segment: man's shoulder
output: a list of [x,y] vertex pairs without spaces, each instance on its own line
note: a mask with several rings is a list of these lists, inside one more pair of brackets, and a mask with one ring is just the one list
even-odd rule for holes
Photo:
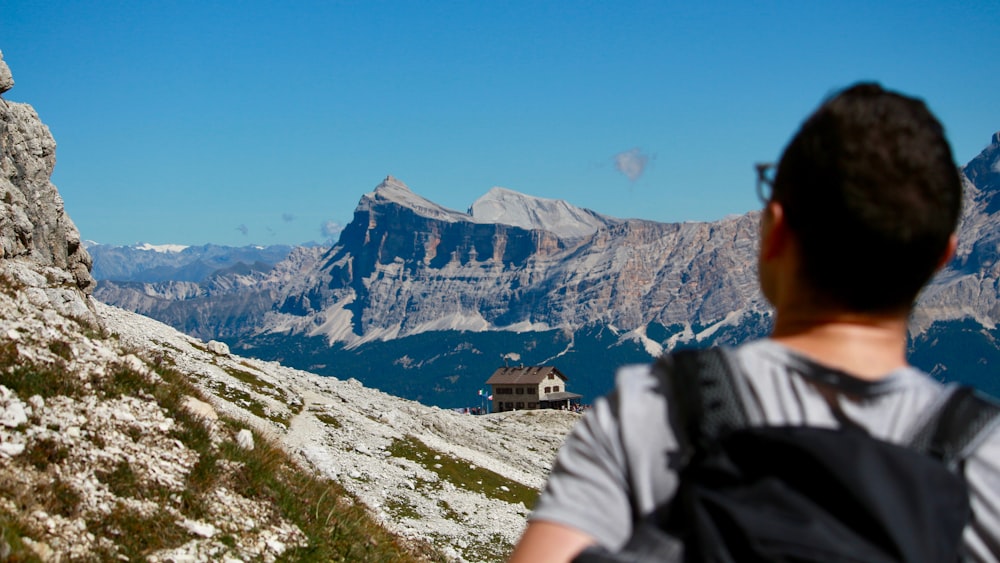
[[[929,406],[947,393],[948,387],[920,370],[909,366],[897,369],[877,380],[866,380],[818,363],[772,340],[762,339],[733,347],[721,347],[732,375],[746,400],[759,403],[765,413],[771,410],[789,412],[784,404],[790,400],[793,407],[805,407],[811,410],[826,411],[830,393],[843,397],[857,409],[879,408],[883,401],[900,402],[904,411]],[[622,409],[660,410],[668,408],[672,400],[668,379],[676,375],[673,365],[673,353],[653,362],[622,366],[616,373],[615,388],[608,399]],[[791,420],[773,420],[786,423],[806,422],[813,417],[793,416]],[[917,412],[896,412],[907,417]]]
[[861,377],[821,363],[770,339],[761,339],[730,349],[729,354],[738,374],[750,378],[776,378],[793,381],[800,379],[823,385],[854,395],[882,395],[897,392],[913,392],[938,394],[946,390],[946,385],[936,380],[918,368],[908,365],[897,368],[878,378]]

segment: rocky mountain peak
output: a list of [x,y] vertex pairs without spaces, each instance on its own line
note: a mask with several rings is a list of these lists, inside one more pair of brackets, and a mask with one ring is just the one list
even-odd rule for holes
[[405,183],[392,176],[388,175],[373,191],[364,195],[355,211],[356,214],[360,212],[370,212],[385,204],[396,205],[409,209],[420,216],[450,222],[471,221],[470,217],[466,214],[443,207],[411,191]]
[[377,186],[376,190],[383,189],[401,189],[407,191],[411,191],[407,185],[403,182],[391,175],[387,175],[385,179]]
[[[1000,131],[992,135],[991,143],[978,155],[964,167],[964,174],[983,196],[992,200],[994,194],[1000,191]],[[991,207],[990,213],[997,211],[998,207]]]
[[[65,211],[63,200],[50,180],[55,164],[56,142],[31,105],[0,100],[0,258],[29,260],[43,267],[51,267],[66,272],[72,279],[72,285],[88,294],[96,284],[90,273],[91,259],[81,242],[78,230]],[[0,59],[0,93],[9,90],[14,82],[8,66]]]
[[591,211],[574,206],[563,200],[542,198],[524,194],[501,187],[493,187],[470,207],[469,214],[480,222],[507,224],[530,230],[536,229],[545,230],[565,238],[580,238],[590,236],[600,228],[619,221]]

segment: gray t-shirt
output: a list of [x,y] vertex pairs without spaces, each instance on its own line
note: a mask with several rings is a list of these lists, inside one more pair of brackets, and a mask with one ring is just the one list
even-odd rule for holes
[[[668,469],[669,460],[680,449],[667,417],[669,398],[654,389],[657,382],[648,365],[624,367],[618,371],[615,391],[597,401],[571,432],[559,452],[545,488],[530,518],[560,523],[587,533],[608,549],[618,549],[630,536],[633,522],[673,498],[677,485],[677,474]],[[947,387],[914,368],[901,368],[876,381],[861,380],[834,369],[816,369],[816,364],[771,340],[761,340],[730,350],[739,374],[737,381],[751,424],[835,427],[845,418],[867,429],[875,437],[898,443],[906,441],[926,412],[940,404],[948,395]],[[994,430],[966,461],[965,475],[970,489],[973,520],[963,535],[969,554],[975,561],[997,561],[1000,556],[1000,431]]]

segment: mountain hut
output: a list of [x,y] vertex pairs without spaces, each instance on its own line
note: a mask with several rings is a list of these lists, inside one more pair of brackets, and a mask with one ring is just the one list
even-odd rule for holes
[[492,412],[499,412],[518,410],[551,409],[570,409],[579,404],[581,395],[566,391],[567,376],[552,366],[499,367],[486,382],[492,388]]

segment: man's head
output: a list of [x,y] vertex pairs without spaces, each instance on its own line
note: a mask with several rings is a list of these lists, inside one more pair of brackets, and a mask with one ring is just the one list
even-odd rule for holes
[[923,285],[930,279],[946,253],[960,213],[962,199],[960,178],[942,127],[922,101],[884,90],[877,84],[857,84],[828,99],[803,124],[784,151],[779,163],[771,200],[780,205],[786,225],[798,244],[798,278],[823,305],[861,313],[878,313],[908,310]]

